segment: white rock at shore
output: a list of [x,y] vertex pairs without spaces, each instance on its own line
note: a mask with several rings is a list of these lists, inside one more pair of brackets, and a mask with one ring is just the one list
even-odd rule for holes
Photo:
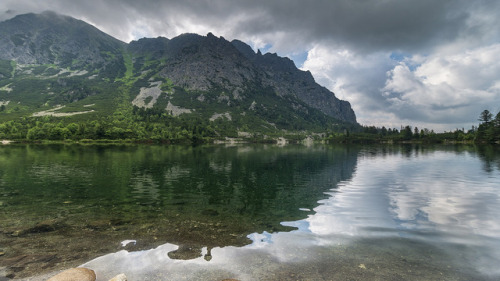
[[110,281],[127,281],[127,278],[125,274],[120,274],[116,276],[109,280]]

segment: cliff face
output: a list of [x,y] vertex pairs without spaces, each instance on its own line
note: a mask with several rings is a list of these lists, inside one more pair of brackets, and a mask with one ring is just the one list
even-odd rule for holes
[[[299,119],[309,124],[322,125],[336,121],[356,124],[356,117],[348,102],[337,99],[333,93],[316,83],[311,73],[297,69],[290,59],[271,54],[256,53],[246,44],[237,40],[230,42],[222,37],[217,37],[210,33],[206,36],[184,34],[171,39],[163,38],[145,38],[126,44],[104,33],[85,22],[50,12],[40,14],[25,14],[0,23],[0,102],[7,105],[10,101],[24,104],[28,95],[31,100],[26,107],[17,107],[16,113],[33,112],[35,107],[73,103],[91,96],[98,96],[105,92],[109,94],[120,85],[120,90],[125,91],[132,101],[129,105],[152,108],[157,101],[166,111],[178,114],[201,114],[203,118],[224,115],[229,121],[236,116],[245,116],[250,112],[266,124],[275,126],[273,118],[278,118],[290,126]],[[30,90],[25,87],[21,79],[30,79]],[[332,120],[322,118],[322,113]],[[45,86],[36,89],[37,84]],[[37,91],[46,96],[36,95]]]
[[309,71],[302,71],[296,68],[294,63],[290,59],[277,56],[278,55],[268,53],[263,55],[259,52],[256,54],[247,48],[244,43],[234,40],[233,44],[262,70],[267,74],[269,79],[264,79],[265,83],[277,89],[277,93],[281,95],[290,94],[295,96],[310,106],[318,109],[324,113],[337,119],[355,123],[356,117],[354,112],[351,107],[349,102],[340,100],[332,92],[316,83],[313,77]]
[[[228,90],[235,98],[239,98],[240,94],[248,90],[248,85],[257,83],[264,87],[271,87],[278,96],[292,95],[312,107],[318,109],[325,114],[340,120],[349,122],[356,123],[356,116],[349,103],[336,98],[334,94],[327,89],[317,84],[310,72],[298,70],[292,60],[268,53],[263,56],[260,52],[256,53],[246,44],[237,40],[230,42],[222,38],[218,38],[209,33],[206,37],[194,34],[184,34],[170,40],[165,38],[147,39],[131,42],[129,48],[133,52],[140,53],[146,50],[152,51],[156,56],[168,58],[161,74],[170,79],[176,84],[190,90],[206,91],[215,85]],[[151,45],[156,47],[151,49]]]

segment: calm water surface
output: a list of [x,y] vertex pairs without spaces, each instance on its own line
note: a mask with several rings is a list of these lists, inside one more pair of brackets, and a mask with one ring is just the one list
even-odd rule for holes
[[120,273],[125,273],[130,280],[221,280],[227,278],[243,280],[500,280],[500,152],[492,148],[407,146],[354,147],[350,146],[207,146],[193,147],[171,146],[148,146],[10,145],[0,147],[0,280],[18,279],[43,280],[57,270],[82,264],[95,270],[99,280],[107,280]]

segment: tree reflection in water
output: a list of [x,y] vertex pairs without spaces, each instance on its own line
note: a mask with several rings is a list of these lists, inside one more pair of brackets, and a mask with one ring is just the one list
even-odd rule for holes
[[[0,265],[16,269],[9,276],[22,277],[72,264],[76,265],[94,257],[119,250],[121,240],[134,239],[137,243],[127,245],[125,249],[132,251],[150,249],[166,243],[173,243],[181,246],[168,256],[175,259],[191,259],[201,256],[203,248],[247,245],[252,242],[247,236],[252,233],[288,231],[296,228],[282,225],[282,221],[294,221],[306,218],[317,205],[319,200],[326,198],[325,191],[335,188],[337,183],[350,178],[355,168],[359,149],[355,148],[320,146],[315,147],[291,146],[280,147],[259,145],[253,146],[139,146],[20,145],[2,147],[0,189],[4,211],[0,215],[2,233],[0,242],[7,252]],[[30,255],[29,265],[22,261],[25,255]],[[205,258],[211,260],[212,254],[205,253]]]

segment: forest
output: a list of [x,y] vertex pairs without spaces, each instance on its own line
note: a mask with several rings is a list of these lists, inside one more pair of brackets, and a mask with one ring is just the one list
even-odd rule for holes
[[488,144],[500,143],[500,111],[494,116],[489,110],[485,110],[480,113],[478,120],[480,122],[478,126],[472,126],[472,128],[466,131],[465,129],[457,129],[454,131],[438,133],[426,128],[421,129],[410,125],[402,126],[399,130],[396,128],[392,128],[369,126],[363,126],[358,131],[329,134],[327,139],[331,142],[338,143],[430,143],[465,143]]
[[233,122],[221,119],[210,121],[204,118],[188,117],[182,115],[174,117],[164,112],[134,107],[132,111],[87,121],[80,119],[76,121],[53,116],[33,117],[25,117],[0,123],[0,139],[24,142],[61,141],[100,142],[142,142],[165,143],[208,143],[229,138],[239,138],[249,142],[272,142],[279,137],[283,137],[292,142],[300,141],[311,135],[316,140],[331,143],[476,143],[490,144],[500,143],[500,112],[494,116],[490,111],[486,110],[480,113],[478,120],[480,123],[468,130],[458,129],[454,131],[438,133],[426,128],[419,129],[410,125],[403,126],[399,129],[382,127],[349,125],[331,126],[323,132],[312,132],[302,131],[296,132],[284,130],[266,130],[255,132],[249,132],[248,126],[237,121]]

